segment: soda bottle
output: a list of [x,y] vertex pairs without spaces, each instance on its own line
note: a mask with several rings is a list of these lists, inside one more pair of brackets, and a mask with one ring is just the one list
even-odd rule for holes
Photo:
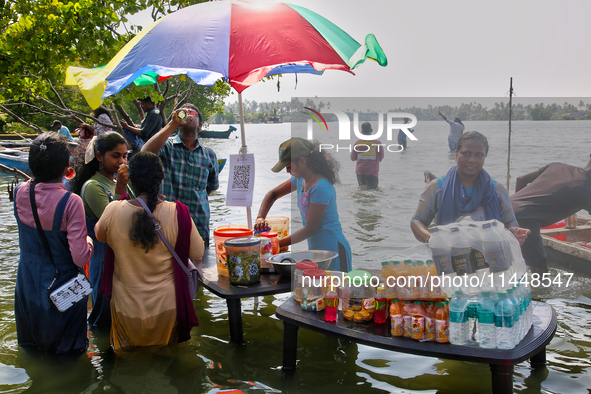
[[427,268],[424,261],[420,260],[416,260],[415,272],[415,276],[421,279],[417,279],[415,289],[415,299],[425,299],[429,298],[428,286],[426,282],[427,282]]
[[403,336],[404,332],[404,324],[402,310],[398,299],[393,299],[392,304],[391,302],[389,313],[390,311],[391,327],[391,332],[392,336],[396,336],[398,337]]
[[433,302],[429,301],[424,305],[425,313],[425,332],[424,339],[428,341],[436,341],[436,331],[435,310],[435,306]]
[[478,320],[479,342],[479,346],[483,348],[492,349],[496,347],[495,317],[495,304],[490,292],[481,292],[481,300],[478,309]]
[[439,343],[449,343],[449,317],[444,302],[438,302],[436,305],[435,314],[434,312],[436,334],[435,341]]
[[452,299],[449,304],[449,338],[451,343],[457,345],[463,345],[467,343],[468,337],[468,322],[466,310],[466,301],[461,291],[456,291]]
[[385,288],[383,284],[380,284],[378,287],[376,296],[375,297],[375,302],[374,323],[382,324],[386,322],[387,318],[387,300]]
[[512,349],[515,345],[513,338],[514,337],[513,326],[513,319],[514,311],[513,304],[507,297],[507,292],[499,292],[498,295],[499,299],[495,306],[495,321],[496,343],[496,347],[499,349]]
[[336,321],[337,317],[337,311],[339,300],[337,292],[334,286],[330,285],[329,291],[325,295],[325,321],[331,322]]
[[403,319],[403,336],[407,338],[411,338],[412,334],[412,329],[411,306],[411,301],[409,300],[405,300],[404,305],[402,309]]
[[425,312],[422,306],[422,301],[417,300],[412,307],[411,311],[412,325],[412,329],[411,338],[415,340],[422,340],[424,335],[425,323]]
[[433,277],[437,275],[437,271],[433,260],[430,259],[426,261],[426,269],[427,275],[429,279],[427,285],[427,294],[429,299],[440,299],[444,297],[441,289],[439,285],[434,286],[433,281]]

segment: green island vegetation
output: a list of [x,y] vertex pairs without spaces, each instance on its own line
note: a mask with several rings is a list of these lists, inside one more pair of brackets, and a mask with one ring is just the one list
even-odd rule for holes
[[[290,101],[260,102],[245,100],[243,104],[245,122],[254,123],[303,122],[307,121],[309,117],[305,114],[305,107],[313,109],[323,114],[327,121],[337,121],[336,115],[330,113],[331,103],[322,101],[318,102],[309,98],[302,100],[295,98]],[[405,112],[414,114],[419,121],[439,120],[438,111],[450,118],[451,116],[470,121],[499,120],[509,120],[509,107],[507,103],[499,102],[488,108],[477,102],[471,102],[452,107],[448,105],[419,107],[392,108],[389,112]],[[513,103],[511,120],[576,120],[591,119],[591,104],[580,100],[576,106],[565,101],[562,105],[554,103],[550,104],[539,103],[527,105]],[[239,122],[238,105],[235,101],[234,103],[223,105],[223,110],[212,116],[209,121],[218,124],[224,123],[229,124]],[[377,112],[369,109],[359,114],[359,121],[372,120]],[[353,109],[344,111],[352,118]]]
[[[153,20],[175,11],[204,0],[178,0],[172,1],[156,0],[100,2],[87,0],[58,1],[54,0],[14,0],[1,3],[0,12],[0,133],[39,133],[47,130],[53,119],[58,119],[73,132],[82,121],[92,125],[96,120],[91,114],[91,110],[77,87],[64,85],[67,66],[92,68],[106,65],[121,48],[142,30],[142,26],[132,24],[129,18],[142,11],[149,11]],[[107,98],[103,103],[118,127],[118,118],[137,124],[144,118],[137,98],[151,96],[166,122],[171,112],[185,103],[190,102],[198,106],[206,119],[211,115],[221,111],[224,100],[230,93],[230,86],[221,80],[212,87],[199,86],[185,76],[176,76],[151,85],[139,86],[132,84],[115,96]]]

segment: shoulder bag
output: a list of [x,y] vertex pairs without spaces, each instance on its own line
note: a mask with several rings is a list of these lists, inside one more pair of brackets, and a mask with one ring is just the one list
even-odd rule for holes
[[[52,302],[60,312],[64,312],[78,302],[83,300],[87,300],[87,296],[92,293],[92,286],[86,277],[79,268],[60,273],[55,264],[48,240],[41,226],[37,210],[34,193],[35,182],[31,182],[30,187],[30,200],[37,230],[46,251],[55,269],[55,275],[47,290],[49,297]],[[52,288],[58,276],[72,272],[77,272],[77,275],[56,289],[52,291]]]
[[174,259],[180,266],[187,276],[187,280],[188,284],[189,292],[191,299],[195,299],[197,293],[199,289],[199,274],[195,266],[189,258],[188,262],[188,266],[185,266],[176,252],[172,247],[168,241],[163,233],[161,228],[159,224],[154,217],[152,213],[145,203],[141,198],[135,198],[141,204],[148,214],[154,223],[157,232],[163,242],[168,249],[171,253]]

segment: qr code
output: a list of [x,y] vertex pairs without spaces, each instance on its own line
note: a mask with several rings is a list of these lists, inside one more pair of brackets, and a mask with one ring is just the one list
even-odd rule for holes
[[240,166],[235,166],[234,171],[232,183],[232,189],[248,189],[250,178],[250,165],[244,165]]

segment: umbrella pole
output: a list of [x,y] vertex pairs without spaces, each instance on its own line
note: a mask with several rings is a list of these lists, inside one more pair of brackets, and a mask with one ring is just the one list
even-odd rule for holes
[[[242,145],[239,151],[239,155],[247,154],[247,147],[245,139],[245,130],[244,123],[243,108],[242,97],[241,93],[238,93],[239,113],[240,121],[241,141]],[[249,229],[253,229],[252,220],[251,207],[246,207],[247,219],[247,224]]]

